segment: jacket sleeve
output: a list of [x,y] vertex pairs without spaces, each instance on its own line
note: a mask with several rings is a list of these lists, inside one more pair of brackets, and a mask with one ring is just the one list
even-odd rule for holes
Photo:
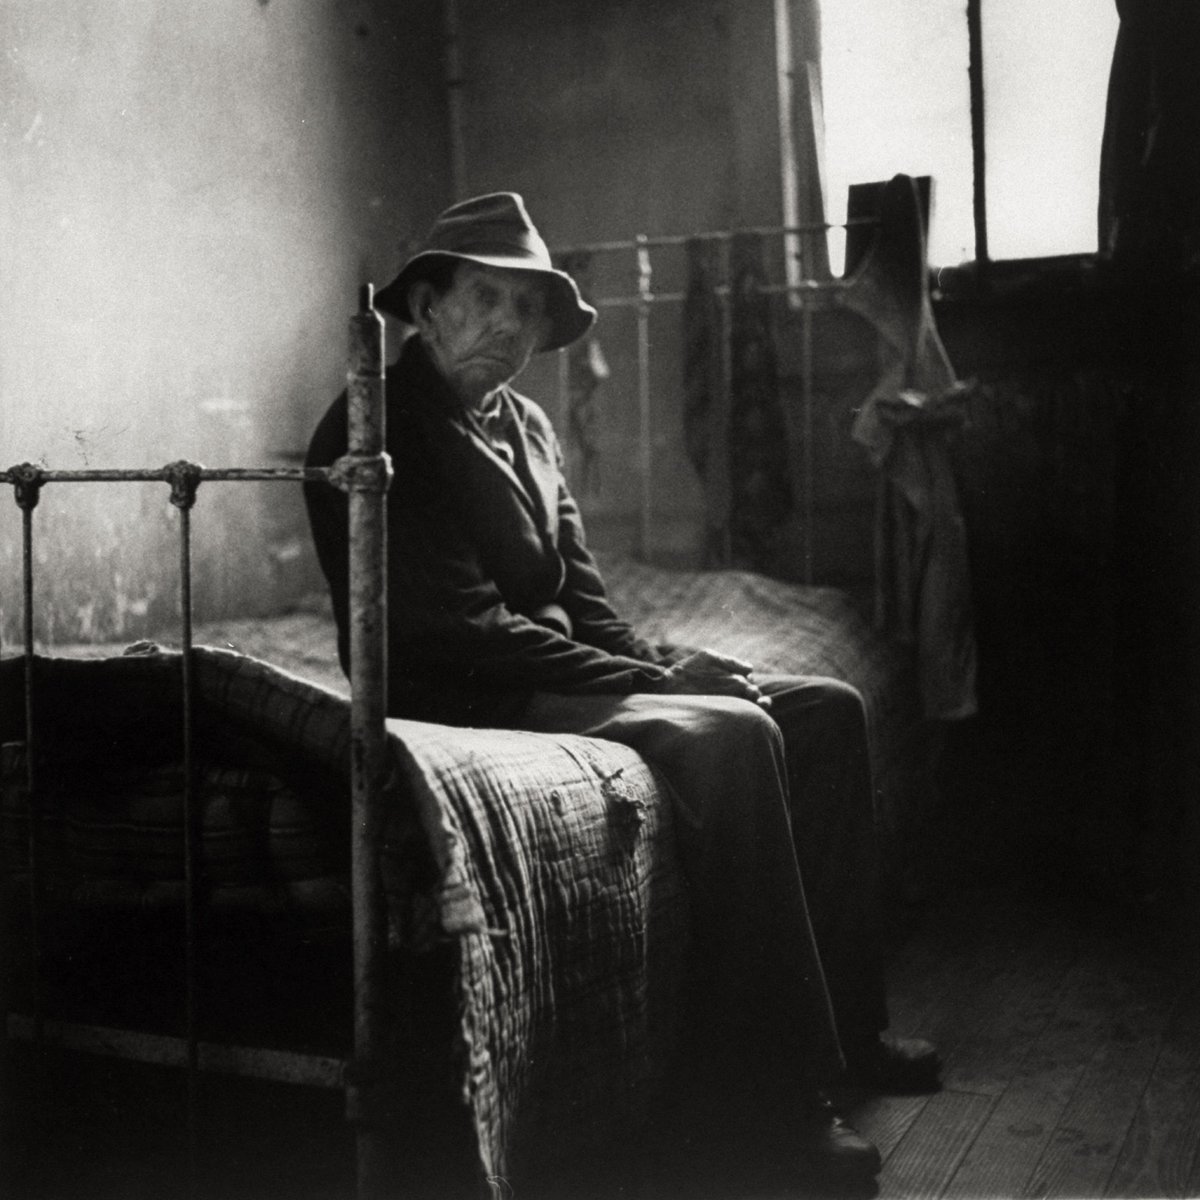
[[618,616],[610,603],[600,570],[587,547],[582,519],[577,504],[561,476],[562,453],[555,439],[553,445],[560,471],[558,514],[558,549],[566,570],[559,601],[571,620],[577,640],[612,654],[662,666],[672,662],[638,634],[630,624]]
[[638,643],[613,639],[611,649],[582,640],[578,628],[571,638],[510,610],[481,564],[477,550],[463,532],[454,504],[433,488],[410,489],[389,512],[389,655],[397,672],[443,673],[485,688],[503,690],[529,689],[573,693],[627,693],[660,691],[666,672],[653,658],[637,654]]
[[[565,636],[509,609],[481,563],[477,550],[464,533],[455,506],[445,494],[445,481],[423,475],[421,454],[407,454],[398,466],[388,507],[388,625],[389,673],[392,679],[435,680],[501,691],[542,690],[566,692],[652,692],[660,690],[666,673],[651,657],[625,652],[638,647],[619,638],[610,640],[612,649]],[[345,671],[349,665],[349,560],[348,505],[346,495],[326,483],[305,484],[305,499],[318,558],[328,584],[338,631],[339,658]],[[327,465],[344,451],[345,402],[332,407],[315,435],[308,456],[309,465]]]
[[[438,682],[504,692],[537,690],[628,694],[660,691],[667,674],[650,649],[613,615],[604,599],[598,573],[583,547],[574,505],[564,556],[572,607],[573,636],[567,636],[508,608],[463,526],[445,482],[431,465],[436,456],[422,451],[419,430],[409,425],[396,433],[396,472],[388,505],[388,624],[389,676],[396,684],[408,679],[422,689]],[[305,499],[318,558],[329,587],[338,633],[338,648],[343,670],[349,666],[349,556],[347,496],[327,483],[305,484]],[[345,450],[345,397],[329,410],[310,443],[308,465],[327,465]]]
[[[306,482],[303,486],[303,496],[318,561],[328,585],[336,625],[339,660],[344,672],[349,676],[349,507],[347,495],[326,482]],[[325,414],[311,439],[305,462],[308,467],[329,467],[346,449],[346,397],[344,392]]]

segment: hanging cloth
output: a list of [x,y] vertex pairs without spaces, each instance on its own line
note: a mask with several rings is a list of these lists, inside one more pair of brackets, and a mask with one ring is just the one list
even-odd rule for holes
[[929,295],[924,236],[916,184],[909,176],[897,175],[882,189],[879,233],[868,259],[843,294],[843,303],[873,322],[880,336],[882,374],[858,413],[851,431],[881,474],[876,526],[875,619],[881,630],[914,647],[924,713],[934,719],[961,719],[976,713],[976,654],[966,532],[946,442],[947,431],[963,420],[963,401],[971,389],[958,381],[937,331]]
[[729,397],[724,368],[725,329],[717,285],[720,278],[720,244],[713,238],[689,238],[685,246],[688,280],[683,307],[684,351],[684,437],[687,454],[702,483],[705,526],[703,564],[706,568],[726,567],[730,563]]
[[[600,388],[611,372],[594,328],[566,348],[566,434],[565,439],[569,477],[577,496],[598,497],[602,488],[600,436]],[[583,296],[591,295],[592,287],[592,255],[584,250],[563,255],[556,265],[574,278]]]
[[729,467],[731,499],[730,527],[733,562],[774,575],[787,574],[782,558],[786,529],[795,507],[789,457],[789,438],[778,385],[778,366],[770,294],[764,290],[768,280],[763,236],[755,233],[737,233],[730,242],[730,353]]

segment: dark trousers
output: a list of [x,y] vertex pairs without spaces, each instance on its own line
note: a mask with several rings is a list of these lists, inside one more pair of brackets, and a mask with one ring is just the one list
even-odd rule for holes
[[692,900],[701,1013],[713,1039],[755,1077],[808,1086],[831,1082],[842,1066],[839,1043],[886,1027],[883,982],[875,923],[877,858],[868,749],[861,697],[838,680],[772,676],[757,681],[773,698],[770,713],[749,701],[717,696],[585,695],[538,694],[514,725],[531,730],[579,733],[629,744],[660,770],[675,794],[677,838]]

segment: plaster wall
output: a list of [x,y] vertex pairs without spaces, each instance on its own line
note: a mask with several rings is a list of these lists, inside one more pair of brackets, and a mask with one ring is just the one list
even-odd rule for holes
[[[446,201],[448,189],[438,3],[429,0],[211,0],[186,6],[141,0],[6,0],[0,20],[0,465],[29,461],[55,468],[159,466],[181,456],[215,466],[288,463],[301,449],[320,412],[343,383],[347,326],[361,280],[381,281],[395,265],[398,242]],[[175,520],[164,485],[47,485],[34,515],[38,635],[53,640],[138,636],[172,614],[176,592]],[[254,614],[285,604],[309,558],[296,485],[206,484],[194,513],[197,615]],[[16,506],[0,496],[0,635],[10,648],[20,626],[20,528]]]

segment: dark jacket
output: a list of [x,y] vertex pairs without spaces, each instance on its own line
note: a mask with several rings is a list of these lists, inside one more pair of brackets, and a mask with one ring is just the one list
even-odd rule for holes
[[[524,706],[533,691],[623,694],[660,691],[667,661],[612,612],[595,561],[586,548],[578,509],[562,477],[559,447],[547,417],[537,405],[507,388],[500,397],[514,423],[515,461],[511,467],[492,447],[477,421],[462,409],[414,336],[386,374],[386,440],[395,472],[388,498],[388,658],[390,715],[458,724],[501,725]],[[305,496],[318,557],[331,590],[343,670],[349,663],[348,562],[348,505],[346,495],[326,483],[305,484]],[[311,441],[306,464],[326,467],[346,451],[347,400],[344,392],[326,412]]]

